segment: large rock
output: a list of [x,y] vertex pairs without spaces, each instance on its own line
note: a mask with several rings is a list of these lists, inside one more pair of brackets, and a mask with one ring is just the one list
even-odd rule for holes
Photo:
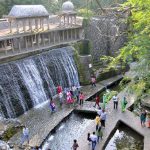
[[10,150],[10,149],[9,145],[5,142],[0,140],[0,150]]
[[143,98],[141,102],[143,106],[148,107],[150,108],[150,96],[145,97],[144,100]]

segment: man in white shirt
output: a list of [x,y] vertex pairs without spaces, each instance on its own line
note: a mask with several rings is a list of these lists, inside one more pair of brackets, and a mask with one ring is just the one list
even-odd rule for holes
[[96,145],[97,141],[97,134],[96,136],[94,131],[92,135],[90,135],[90,138],[92,142],[92,150],[95,150]]
[[118,109],[118,98],[115,94],[112,99],[113,99],[114,105],[114,109]]
[[26,140],[29,145],[29,129],[25,126],[24,125],[23,132],[21,140],[21,147]]

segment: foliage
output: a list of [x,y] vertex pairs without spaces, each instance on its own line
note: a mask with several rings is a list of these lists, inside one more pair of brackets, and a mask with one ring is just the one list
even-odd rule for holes
[[116,91],[110,91],[106,93],[106,101],[107,103],[111,100],[114,95],[117,95],[118,92]]
[[126,85],[130,82],[131,82],[131,78],[130,78],[126,76],[121,80],[121,83],[120,81],[119,85],[121,89],[125,88]]
[[80,9],[77,11],[78,15],[83,17],[86,18],[91,18],[94,14],[92,11],[86,8],[81,8],[83,9]]

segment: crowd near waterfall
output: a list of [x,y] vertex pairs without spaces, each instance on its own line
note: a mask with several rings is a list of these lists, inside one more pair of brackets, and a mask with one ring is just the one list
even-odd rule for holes
[[48,51],[44,53],[12,62],[0,65],[0,113],[1,117],[14,118],[22,114],[31,108],[44,102],[48,100],[56,94],[56,87],[60,84],[63,88],[68,87],[74,85],[79,86],[78,74],[73,58],[73,49],[70,47],[64,47]]

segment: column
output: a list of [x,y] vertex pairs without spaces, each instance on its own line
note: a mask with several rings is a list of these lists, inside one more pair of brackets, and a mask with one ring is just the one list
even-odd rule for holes
[[60,37],[61,31],[58,31],[58,43],[60,43]]
[[21,51],[21,47],[20,38],[18,38],[18,46],[20,53]]
[[51,35],[50,37],[51,33],[50,31],[48,34],[48,39],[49,37],[48,41],[49,39],[49,46],[51,44],[50,42],[51,40],[50,39]]
[[42,18],[42,30],[44,30],[44,18]]
[[70,18],[69,17],[71,16],[67,15],[67,25],[69,25],[69,20]]
[[9,23],[10,33],[12,33],[12,21],[9,21]]
[[23,18],[23,31],[26,32],[26,22]]
[[35,27],[38,32],[38,18],[35,18]]
[[27,35],[25,38],[25,42],[26,50],[28,50],[28,46]]
[[50,29],[49,24],[49,18],[47,18],[47,29],[49,30]]
[[14,48],[13,39],[11,39],[11,45],[13,53],[14,53]]
[[73,39],[72,36],[72,29],[70,29],[71,35],[71,41]]
[[59,26],[61,26],[61,16],[59,16]]
[[32,50],[34,48],[33,37],[32,35],[31,37],[31,42]]
[[70,17],[71,21],[71,25],[72,27],[73,23],[72,15]]
[[31,19],[29,19],[29,30],[32,31],[32,28]]
[[63,16],[64,18],[64,27],[65,25],[65,15]]
[[53,32],[54,36],[54,45],[56,40],[55,37],[55,32]]
[[62,30],[62,34],[63,38],[62,41],[64,41],[64,30]]
[[19,33],[19,22],[20,21],[16,20],[16,25],[17,33]]
[[4,45],[5,54],[7,55],[7,47],[6,49],[7,45],[7,44],[5,40],[3,41]]
[[68,30],[66,30],[67,34],[67,42],[69,38],[68,34]]
[[76,41],[77,37],[76,28],[75,30],[74,28],[75,39]]
[[75,14],[74,18],[75,26],[76,24],[76,16]]
[[40,18],[40,28],[42,28],[42,18]]

